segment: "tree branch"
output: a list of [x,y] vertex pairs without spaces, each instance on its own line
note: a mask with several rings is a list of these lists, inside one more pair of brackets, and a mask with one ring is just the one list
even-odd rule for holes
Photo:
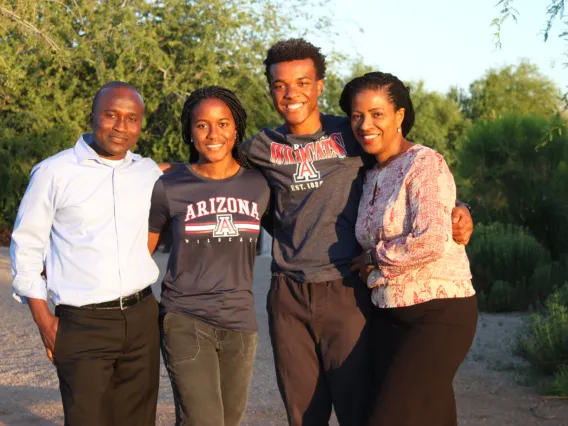
[[40,30],[32,24],[19,16],[15,13],[3,7],[0,7],[0,14],[13,21],[27,28],[35,33],[47,42],[50,47],[57,53],[60,49],[56,43],[45,33]]
[[[74,16],[77,20],[81,22],[81,26],[84,28],[85,27],[85,23],[81,15],[79,14],[74,13],[73,9],[69,6],[59,1],[55,0],[44,0],[44,1],[58,4],[62,6]],[[74,4],[78,10],[79,8],[75,0],[73,0]]]

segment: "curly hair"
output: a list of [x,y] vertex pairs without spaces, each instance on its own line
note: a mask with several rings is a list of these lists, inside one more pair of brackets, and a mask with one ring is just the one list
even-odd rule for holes
[[266,59],[264,60],[265,70],[265,75],[270,85],[270,67],[274,64],[284,62],[288,62],[296,60],[311,59],[314,64],[316,72],[316,76],[318,80],[324,79],[326,71],[326,60],[320,49],[312,44],[301,38],[280,41],[275,44],[268,50]]
[[345,112],[347,116],[351,116],[351,110],[352,102],[355,96],[362,91],[367,90],[385,90],[387,96],[389,100],[394,106],[395,110],[405,109],[404,118],[401,127],[404,138],[409,133],[415,122],[415,113],[410,96],[410,90],[395,76],[389,73],[377,72],[371,72],[355,78],[347,83],[340,96],[339,105],[341,109]]
[[245,110],[237,97],[231,90],[218,86],[210,86],[194,90],[185,101],[181,117],[182,131],[182,136],[185,143],[189,145],[190,153],[190,162],[198,161],[199,155],[193,143],[191,131],[192,127],[191,120],[191,115],[195,107],[204,100],[211,99],[217,99],[223,101],[229,108],[233,116],[237,131],[237,137],[232,152],[234,158],[245,168],[252,168],[240,146],[245,135],[247,115]]

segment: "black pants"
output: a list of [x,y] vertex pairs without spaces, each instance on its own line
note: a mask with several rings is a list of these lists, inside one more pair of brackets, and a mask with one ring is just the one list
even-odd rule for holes
[[141,302],[127,309],[98,310],[57,305],[56,310],[59,322],[55,345],[55,358],[65,417],[65,425],[94,426],[147,426],[155,424],[156,410],[159,381],[159,346],[158,305],[153,295],[149,295]]
[[477,299],[473,297],[453,299],[439,299],[407,307],[386,309],[374,308],[372,323],[373,342],[381,342],[374,349],[380,389],[370,417],[369,426],[457,426],[456,406],[452,382],[459,366],[464,359],[472,343],[477,323]]
[[189,316],[168,312],[161,320],[161,337],[162,351],[172,386],[176,410],[176,426],[239,426],[245,411],[252,377],[254,360],[258,339],[258,332],[242,332],[216,328]]
[[334,281],[314,283],[298,283],[286,277],[280,276],[273,278],[267,301],[270,333],[274,354],[278,386],[286,408],[289,424],[293,426],[328,426],[333,404],[339,423],[343,426],[360,426],[367,420],[372,379],[368,321],[372,305],[368,288],[355,276]]

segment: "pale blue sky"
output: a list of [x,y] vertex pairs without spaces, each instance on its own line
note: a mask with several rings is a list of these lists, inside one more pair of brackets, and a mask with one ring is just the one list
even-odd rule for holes
[[521,58],[526,58],[538,65],[541,72],[552,80],[565,92],[568,85],[568,69],[562,65],[568,60],[564,52],[568,52],[568,47],[558,36],[560,30],[566,28],[561,22],[557,23],[549,40],[545,43],[541,34],[546,18],[545,10],[549,0],[516,0],[515,5],[519,13],[518,22],[508,18],[503,27],[501,36],[502,46],[501,51],[496,49],[493,38],[495,30],[491,25],[492,20],[498,16],[497,0],[330,0],[329,5],[335,11],[333,18],[339,32],[339,37],[325,39],[312,36],[307,38],[329,54],[332,48],[343,52],[360,54],[365,63],[392,73],[406,81],[424,80],[427,89],[443,92],[454,85],[465,89],[474,80],[482,77],[488,68],[518,63]]

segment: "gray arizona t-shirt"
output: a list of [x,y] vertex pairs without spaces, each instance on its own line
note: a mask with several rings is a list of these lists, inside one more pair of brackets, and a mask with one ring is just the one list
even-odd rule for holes
[[191,316],[215,327],[238,331],[256,331],[257,327],[252,290],[254,261],[256,256],[256,244],[260,230],[260,220],[267,207],[270,193],[266,180],[258,170],[249,170],[242,168],[232,177],[221,180],[208,179],[197,174],[187,165],[173,172],[163,176],[156,182],[152,197],[149,221],[150,232],[160,232],[169,221],[172,233],[172,250],[169,256],[166,275],[163,281],[160,304],[162,312],[173,312]]
[[352,259],[360,253],[354,230],[356,221],[363,177],[363,160],[373,161],[371,157],[367,156],[354,138],[347,118],[328,115],[321,115],[322,128],[313,135],[296,135],[288,134],[284,125],[275,130],[264,129],[257,135],[242,144],[242,148],[247,158],[263,172],[273,192],[274,202],[274,234],[272,271],[276,274],[284,274],[300,282],[318,282],[338,279],[351,274],[349,270]]

